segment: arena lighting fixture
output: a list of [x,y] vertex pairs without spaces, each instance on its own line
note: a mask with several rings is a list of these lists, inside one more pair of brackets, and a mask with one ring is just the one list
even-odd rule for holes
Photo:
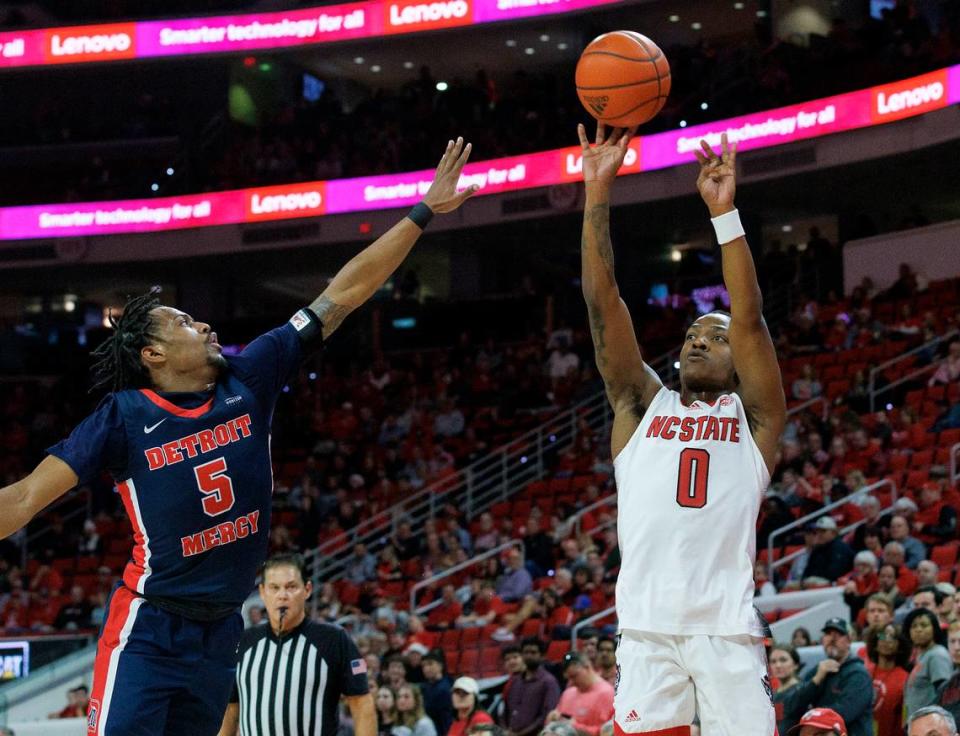
[[259,65],[259,70],[264,73],[272,71],[272,64],[268,62],[264,62]]
[[668,18],[669,21],[674,23],[679,22],[681,16],[673,14],[675,15],[670,15]]
[[524,53],[527,55],[533,55],[535,52],[535,48],[534,50],[532,47],[528,47],[524,49]]
[[568,48],[568,44],[563,42],[557,44],[557,49],[563,51],[567,49]]
[[318,378],[316,372],[310,372],[308,376],[309,380],[314,381]]
[[381,66],[376,64],[371,66],[371,72],[375,73],[379,73],[381,70]]
[[673,366],[675,370],[679,370],[680,368],[680,363],[679,361],[675,361],[673,365]]
[[447,90],[448,89],[448,85],[445,81],[441,81],[436,83],[436,88],[437,90],[442,92]]
[[402,64],[404,68],[409,70],[414,68],[414,63],[411,61],[406,61]]
[[734,2],[733,6],[735,10],[740,10],[744,9],[745,6],[743,2]]
[[541,34],[539,37],[540,41],[545,43],[549,41],[551,37],[547,34]]
[[359,56],[354,58],[354,63],[358,64],[359,65],[364,63],[364,57]]
[[756,11],[756,16],[759,18],[763,18],[767,17],[767,11],[762,9]]
[[700,108],[702,110],[707,110],[709,106],[707,102],[705,101],[701,103]]
[[792,224],[786,224],[782,226],[782,232],[786,233],[790,233],[793,229]]
[[680,262],[682,259],[682,252],[677,248],[672,248],[670,256],[673,262]]
[[516,40],[512,39],[507,39],[505,43],[506,43],[506,46],[511,47],[516,47],[517,43]]
[[694,30],[701,30],[703,25],[699,22],[693,22],[690,27]]
[[679,123],[679,127],[681,128],[685,128],[687,125],[687,121],[685,120],[681,120]]
[[169,176],[173,176],[175,172],[174,168],[169,166],[166,170],[166,174]]
[[151,184],[151,190],[156,193],[159,189],[159,185],[158,183],[155,183]]

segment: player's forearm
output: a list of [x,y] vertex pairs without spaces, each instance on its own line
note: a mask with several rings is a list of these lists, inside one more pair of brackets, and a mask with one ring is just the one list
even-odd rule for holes
[[[721,245],[723,279],[731,301],[731,315],[741,324],[752,322],[759,323],[762,319],[762,310],[763,302],[752,254],[745,238],[741,236],[730,242]],[[717,217],[725,212],[715,212],[711,209],[711,217]]]
[[376,736],[377,732],[377,717],[372,694],[355,698],[348,699],[348,704],[354,723],[354,736]]
[[32,502],[27,478],[0,489],[0,508],[4,509],[0,517],[0,539],[4,539],[17,532],[29,522],[39,510]]
[[600,306],[619,297],[619,292],[615,277],[613,249],[610,234],[610,205],[609,188],[598,184],[587,185],[582,233],[581,246],[582,276],[581,281],[585,299],[590,306]]
[[321,295],[311,306],[324,325],[324,338],[329,335],[349,313],[366,302],[387,280],[405,259],[423,231],[410,218],[404,217],[401,221],[344,265]]

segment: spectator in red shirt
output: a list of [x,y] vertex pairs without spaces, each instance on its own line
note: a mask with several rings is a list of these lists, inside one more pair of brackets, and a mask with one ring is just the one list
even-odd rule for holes
[[920,541],[929,546],[942,544],[955,539],[957,530],[957,510],[943,502],[941,486],[937,481],[925,483],[920,492],[920,500],[919,509],[913,519],[913,530],[916,536]]
[[67,704],[61,711],[49,714],[48,719],[82,718],[86,717],[88,702],[88,689],[86,685],[81,685],[67,691]]
[[471,728],[479,724],[493,724],[493,719],[489,714],[479,707],[478,697],[480,692],[478,683],[473,677],[460,677],[454,682],[451,696],[455,717],[446,736],[464,736],[470,732]]
[[448,584],[443,587],[441,603],[430,611],[427,620],[428,629],[443,630],[453,627],[463,612],[462,606],[456,597],[456,590],[452,584]]
[[900,626],[890,623],[883,627],[869,629],[866,640],[867,661],[867,670],[873,680],[874,692],[874,718],[876,726],[876,736],[898,736],[902,735],[903,699],[904,687],[909,676],[909,661],[913,647],[902,638]]
[[849,575],[838,580],[838,584],[844,585],[844,599],[851,610],[851,617],[856,618],[868,597],[879,591],[878,568],[878,560],[872,552],[863,551],[856,554],[854,561],[854,571]]
[[456,625],[462,628],[484,626],[497,622],[507,610],[507,606],[496,594],[495,584],[491,580],[486,580],[481,583],[480,589],[473,601],[473,609],[471,613],[462,615],[456,620]]

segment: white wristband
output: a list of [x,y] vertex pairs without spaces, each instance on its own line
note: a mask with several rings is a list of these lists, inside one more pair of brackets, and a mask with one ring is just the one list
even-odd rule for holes
[[745,235],[737,208],[733,210],[717,217],[711,219],[719,245],[724,245]]

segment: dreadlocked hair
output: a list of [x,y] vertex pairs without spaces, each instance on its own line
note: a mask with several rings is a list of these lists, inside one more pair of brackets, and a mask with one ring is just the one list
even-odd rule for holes
[[155,326],[150,311],[161,305],[158,296],[161,292],[160,286],[153,286],[147,293],[134,297],[129,297],[119,318],[110,313],[109,320],[114,332],[92,352],[95,361],[92,367],[93,379],[92,391],[107,386],[112,392],[131,388],[141,388],[150,386],[149,372],[141,361],[141,349],[156,339]]

